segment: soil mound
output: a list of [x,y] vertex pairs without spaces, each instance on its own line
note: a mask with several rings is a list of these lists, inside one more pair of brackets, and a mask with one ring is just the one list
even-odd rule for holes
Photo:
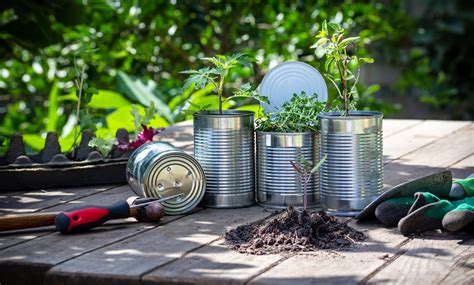
[[290,208],[275,218],[258,223],[243,225],[229,231],[225,235],[225,239],[230,248],[242,253],[261,255],[283,252],[314,251],[320,249],[339,249],[348,247],[358,242],[362,241],[366,238],[364,234],[352,228],[345,223],[340,221],[335,217],[326,215],[324,212],[300,212],[294,209]]

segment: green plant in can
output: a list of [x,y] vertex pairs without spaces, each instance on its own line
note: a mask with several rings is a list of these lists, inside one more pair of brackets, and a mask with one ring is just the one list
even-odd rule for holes
[[194,84],[194,89],[204,89],[209,84],[213,87],[219,98],[219,113],[222,114],[222,106],[223,102],[239,97],[250,97],[254,98],[260,102],[264,102],[268,103],[268,99],[263,96],[259,96],[257,91],[248,83],[244,84],[235,90],[232,96],[224,97],[224,86],[225,80],[231,69],[239,65],[244,66],[249,65],[251,61],[244,53],[237,53],[230,56],[222,55],[217,55],[214,57],[205,57],[200,59],[213,65],[210,67],[204,67],[197,70],[190,70],[180,72],[190,76],[186,79],[183,89],[185,90]]
[[318,101],[318,97],[316,94],[310,95],[306,95],[303,91],[300,95],[294,94],[291,100],[284,103],[279,111],[271,113],[263,114],[260,118],[256,120],[257,126],[256,130],[259,131],[274,132],[289,133],[306,132],[310,131],[314,132],[318,131],[319,127],[318,115],[325,110],[325,103]]
[[347,116],[350,110],[356,108],[356,97],[358,96],[357,85],[359,81],[361,63],[374,63],[373,58],[363,57],[358,57],[357,52],[357,45],[360,41],[360,37],[356,36],[352,37],[346,37],[346,31],[341,25],[334,23],[328,23],[324,21],[319,32],[316,36],[318,40],[311,47],[320,51],[324,54],[326,59],[325,64],[326,77],[334,86],[344,103],[342,116]]

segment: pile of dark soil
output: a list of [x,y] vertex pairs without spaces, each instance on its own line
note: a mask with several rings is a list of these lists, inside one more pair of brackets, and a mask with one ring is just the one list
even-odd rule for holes
[[339,249],[348,247],[358,242],[362,241],[366,238],[364,234],[352,228],[345,223],[332,216],[328,216],[323,212],[300,212],[294,209],[289,208],[275,218],[258,223],[243,225],[231,230],[225,234],[225,239],[230,248],[242,253],[261,255],[283,252],[314,251],[320,249]]

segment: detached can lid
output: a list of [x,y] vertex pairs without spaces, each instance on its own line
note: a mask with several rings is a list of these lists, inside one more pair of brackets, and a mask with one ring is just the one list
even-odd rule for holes
[[187,213],[196,207],[202,199],[204,194],[206,183],[204,171],[199,163],[192,156],[188,155],[181,151],[168,151],[160,156],[147,170],[144,176],[144,194],[146,197],[163,198],[182,193],[183,195],[174,199],[169,200],[162,203],[165,209],[165,213],[169,215],[179,215]]
[[259,87],[259,95],[268,97],[270,104],[262,103],[262,106],[266,112],[276,112],[280,110],[283,103],[290,101],[295,93],[298,95],[304,92],[308,95],[317,94],[319,102],[326,102],[328,97],[327,85],[323,77],[317,69],[305,63],[297,61],[288,61],[277,65],[268,72],[264,77]]

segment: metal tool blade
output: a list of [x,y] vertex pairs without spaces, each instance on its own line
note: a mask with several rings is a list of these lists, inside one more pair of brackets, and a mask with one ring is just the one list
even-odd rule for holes
[[382,202],[392,198],[407,197],[412,197],[417,192],[429,192],[441,198],[447,198],[452,184],[452,176],[451,171],[448,170],[422,177],[417,179],[400,184],[383,193],[361,211],[355,218],[358,219],[365,219],[374,216],[376,207]]
[[136,208],[145,206],[152,203],[158,202],[162,202],[170,200],[181,196],[185,194],[184,193],[181,193],[167,197],[159,199],[153,199],[153,200],[148,202],[135,205],[129,207],[132,208]]

